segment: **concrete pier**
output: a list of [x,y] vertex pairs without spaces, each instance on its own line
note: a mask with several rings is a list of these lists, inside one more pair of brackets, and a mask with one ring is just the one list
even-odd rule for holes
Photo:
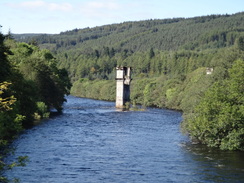
[[116,108],[123,108],[125,107],[125,103],[130,101],[130,91],[131,73],[131,67],[116,67]]

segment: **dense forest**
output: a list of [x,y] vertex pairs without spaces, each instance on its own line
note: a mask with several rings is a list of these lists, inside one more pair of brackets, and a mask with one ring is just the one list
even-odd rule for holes
[[[190,18],[178,18],[158,20],[151,20],[135,22],[127,22],[91,28],[69,30],[56,35],[41,34],[41,35],[30,34],[22,35],[14,35],[17,40],[39,45],[40,48],[45,48],[50,49],[55,56],[60,60],[58,67],[64,68],[68,69],[72,82],[79,80],[80,78],[99,79],[112,79],[115,65],[131,65],[134,69],[134,76],[143,73],[157,76],[167,72],[167,74],[177,74],[175,71],[185,74],[192,71],[201,66],[206,66],[211,67],[210,62],[211,58],[204,58],[214,54],[218,49],[231,47],[236,44],[237,39],[244,34],[244,13],[239,13],[232,15],[214,15]],[[190,59],[198,58],[197,62],[194,61],[186,68],[181,67],[177,62],[181,59]],[[176,63],[184,73],[174,66]],[[184,64],[183,60],[180,64]],[[199,57],[202,57],[202,62]]]
[[1,176],[1,172],[2,170],[11,168],[15,166],[22,165],[25,157],[19,157],[19,161],[11,164],[6,164],[2,161],[8,142],[12,140],[20,132],[24,129],[32,127],[35,121],[49,116],[51,109],[55,109],[60,113],[62,109],[62,105],[65,100],[65,95],[69,94],[71,84],[66,69],[57,69],[57,61],[53,56],[51,52],[45,49],[41,50],[36,46],[25,43],[19,43],[12,39],[11,35],[5,36],[0,33],[0,61],[1,65],[0,70],[0,182],[7,182],[7,179]]
[[16,40],[38,46],[42,50],[49,49],[57,60],[57,67],[66,69],[73,85],[70,93],[77,96],[108,100],[115,100],[115,66],[129,66],[133,68],[133,79],[131,89],[131,104],[175,109],[184,111],[184,121],[181,126],[190,136],[194,140],[212,147],[218,147],[224,150],[244,150],[244,128],[243,97],[244,27],[244,12],[231,15],[213,15],[190,18],[178,18],[158,20],[149,20],[108,25],[91,28],[76,29],[55,35],[42,34],[38,35],[14,35]]

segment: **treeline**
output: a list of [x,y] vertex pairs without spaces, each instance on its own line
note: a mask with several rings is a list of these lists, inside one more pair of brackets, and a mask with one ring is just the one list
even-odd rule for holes
[[9,139],[18,129],[15,130],[14,125],[14,121],[17,116],[22,116],[21,119],[20,126],[26,128],[30,127],[33,124],[35,113],[41,116],[50,109],[54,108],[58,111],[62,111],[62,105],[65,100],[64,96],[69,93],[71,86],[66,69],[57,69],[57,61],[53,56],[51,52],[47,50],[41,50],[36,46],[30,45],[26,43],[19,43],[8,37],[6,37],[0,34],[1,42],[0,41],[1,49],[1,75],[0,79],[1,87],[1,109],[0,122],[1,128],[0,139]]
[[[48,117],[50,109],[54,108],[58,111],[62,111],[62,105],[65,100],[64,96],[68,94],[71,87],[70,81],[68,77],[68,72],[64,69],[57,69],[57,61],[53,56],[49,50],[41,50],[36,46],[25,43],[19,43],[15,41],[9,36],[5,36],[0,33],[0,65],[1,63],[0,72],[0,174],[3,169],[14,166],[5,164],[2,160],[3,150],[8,141],[13,139],[20,131],[33,125],[35,120],[45,117]],[[8,181],[0,175],[0,182]]]
[[[67,31],[57,35],[47,35],[43,34],[38,36],[29,35],[16,35],[17,39],[23,41],[39,45],[40,48],[49,48],[55,56],[60,60],[57,67],[66,68],[69,72],[69,76],[73,82],[80,78],[99,79],[112,79],[113,76],[112,71],[117,64],[122,65],[133,62],[134,72],[139,73],[148,73],[149,71],[158,74],[169,72],[170,67],[174,70],[179,68],[178,57],[182,57],[186,58],[190,57],[195,60],[193,53],[197,57],[201,57],[207,55],[213,54],[217,49],[231,47],[236,44],[237,40],[244,35],[244,13],[239,13],[232,15],[214,15],[190,18],[178,18],[158,20],[150,20],[135,22],[126,22],[119,24],[108,25],[91,28],[79,29],[75,29],[71,31]],[[192,61],[190,70],[198,68],[197,63]],[[205,65],[209,66],[207,59]],[[168,65],[163,68],[160,65]],[[128,59],[135,59],[135,61],[131,61]],[[174,67],[176,64],[178,67]],[[182,66],[180,69],[184,69]]]
[[112,48],[118,52],[122,52],[127,49],[129,52],[146,51],[150,48],[157,50],[177,50],[183,48],[192,50],[219,47],[217,48],[233,45],[235,40],[239,33],[244,31],[244,26],[243,19],[244,13],[238,13],[233,15],[214,15],[190,18],[157,19],[153,20],[147,20],[135,22],[124,22],[124,23],[108,25],[91,28],[79,29],[75,29],[71,31],[68,31],[55,35],[42,34],[38,36],[32,35],[15,35],[15,39],[22,41],[36,43],[43,48],[48,48],[59,53],[71,49],[79,49],[79,53],[86,54],[92,53],[96,50],[101,51],[103,46]]
[[[188,102],[194,101],[197,103],[207,89],[215,82],[228,78],[228,69],[231,68],[234,61],[239,59],[244,60],[244,57],[241,44],[243,44],[243,40],[241,37],[238,44],[238,40],[235,46],[228,48],[200,51],[202,52],[184,50],[172,52],[152,52],[152,51],[132,54],[123,60],[118,58],[109,64],[108,65],[107,70],[111,70],[111,72],[106,80],[97,76],[101,74],[96,71],[96,67],[90,67],[89,64],[98,63],[96,60],[89,60],[86,65],[81,66],[81,68],[87,68],[86,71],[88,75],[79,76],[77,81],[73,85],[71,93],[82,97],[95,98],[106,100],[115,100],[115,90],[113,86],[115,86],[115,65],[129,66],[133,68],[132,74],[133,80],[131,84],[131,100],[133,102],[147,106],[161,107],[182,110],[188,112],[188,108],[193,108],[193,104]],[[214,71],[210,74],[207,74],[207,68],[213,68]],[[78,67],[77,69],[81,74],[83,70]],[[109,59],[103,59],[109,63]],[[114,94],[110,96],[112,92]]]

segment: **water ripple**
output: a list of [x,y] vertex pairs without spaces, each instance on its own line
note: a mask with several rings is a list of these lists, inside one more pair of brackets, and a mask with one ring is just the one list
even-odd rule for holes
[[[215,151],[207,151],[200,146],[190,144],[180,132],[181,113],[169,110],[153,109],[149,109],[145,111],[129,112],[118,112],[114,107],[114,103],[73,97],[67,97],[68,101],[64,106],[64,110],[62,115],[54,117],[23,133],[13,144],[16,149],[16,154],[7,158],[11,161],[20,155],[28,155],[30,160],[26,167],[19,167],[11,171],[6,171],[6,176],[20,178],[22,183],[74,183],[91,182],[120,183],[131,182],[138,183],[145,182],[149,183],[166,182],[179,182],[183,183],[196,182],[200,183],[211,182],[240,182],[244,180],[243,171],[244,167],[237,161],[243,161],[243,153],[239,156],[227,153],[223,154]],[[234,160],[234,158],[238,158],[232,163],[227,163]]]

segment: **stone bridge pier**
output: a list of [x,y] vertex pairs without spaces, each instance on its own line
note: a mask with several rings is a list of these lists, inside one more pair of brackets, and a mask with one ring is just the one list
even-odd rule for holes
[[116,67],[116,108],[123,108],[125,107],[125,103],[130,101],[130,91],[131,73],[131,67]]

